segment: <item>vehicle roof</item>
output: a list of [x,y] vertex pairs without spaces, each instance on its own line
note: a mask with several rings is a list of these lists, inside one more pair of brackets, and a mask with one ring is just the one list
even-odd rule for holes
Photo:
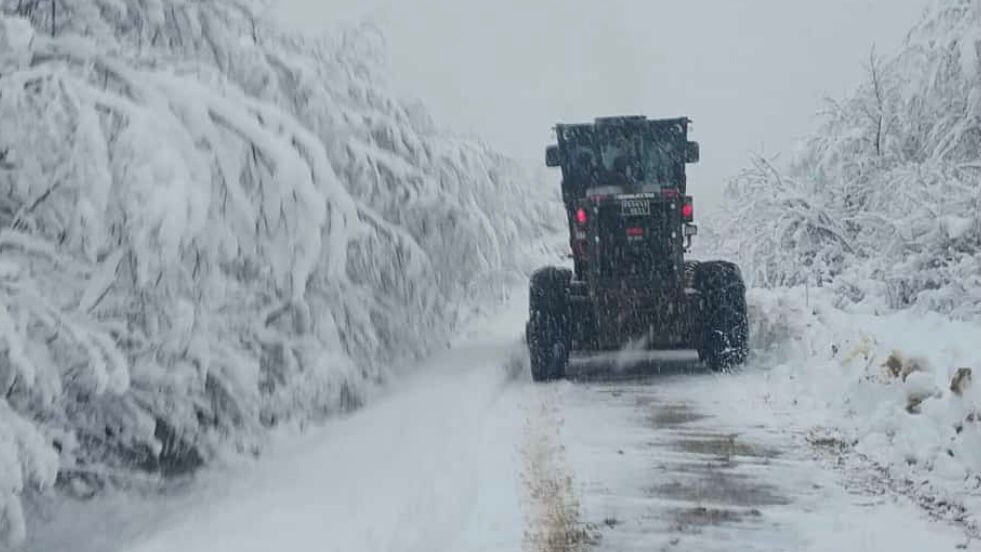
[[587,123],[558,123],[555,128],[560,128],[581,127],[579,128],[602,126],[631,125],[648,125],[652,126],[671,125],[681,123],[689,124],[691,119],[684,117],[680,117],[660,119],[649,119],[645,116],[639,115],[637,116],[623,116],[601,117],[596,118],[593,122]]

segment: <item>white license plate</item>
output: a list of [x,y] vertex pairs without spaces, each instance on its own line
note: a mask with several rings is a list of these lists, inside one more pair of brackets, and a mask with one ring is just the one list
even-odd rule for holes
[[650,201],[639,199],[630,199],[621,201],[621,214],[625,217],[629,217],[650,216]]

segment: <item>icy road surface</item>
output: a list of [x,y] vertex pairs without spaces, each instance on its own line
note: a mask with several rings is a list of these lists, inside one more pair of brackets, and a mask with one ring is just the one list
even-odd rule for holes
[[375,551],[513,551],[546,552],[587,550],[936,551],[975,548],[957,528],[932,521],[910,501],[876,489],[866,476],[836,469],[833,454],[807,444],[799,413],[779,413],[756,399],[763,371],[751,367],[735,375],[715,375],[685,361],[639,363],[625,372],[618,363],[594,362],[574,367],[580,381],[541,385],[530,383],[521,339],[527,299],[517,296],[503,312],[471,328],[449,351],[427,361],[394,391],[359,412],[280,444],[218,492],[193,491],[193,495],[167,501],[165,506],[128,508],[128,514],[98,515],[99,503],[63,515],[38,531],[28,550],[117,550],[130,552]]
[[564,414],[560,430],[581,500],[580,520],[595,531],[596,550],[794,551],[798,550],[857,551],[897,551],[954,550],[967,545],[967,539],[954,528],[932,524],[907,498],[889,496],[874,480],[874,474],[846,473],[834,468],[834,452],[808,445],[805,430],[767,407],[743,400],[743,391],[764,383],[758,374],[724,375],[708,374],[696,367],[675,365],[670,368],[652,366],[630,378],[559,386],[538,391],[540,399]]

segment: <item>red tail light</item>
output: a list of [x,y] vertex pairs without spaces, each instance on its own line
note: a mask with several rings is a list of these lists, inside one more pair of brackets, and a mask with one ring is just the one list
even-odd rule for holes
[[682,216],[685,222],[692,222],[694,214],[694,209],[691,197],[686,197],[683,205],[681,211]]
[[630,237],[642,237],[644,234],[644,229],[641,227],[628,227],[626,230],[627,235]]
[[588,216],[587,211],[583,208],[579,208],[576,213],[576,220],[578,224],[582,225],[586,224],[588,220]]

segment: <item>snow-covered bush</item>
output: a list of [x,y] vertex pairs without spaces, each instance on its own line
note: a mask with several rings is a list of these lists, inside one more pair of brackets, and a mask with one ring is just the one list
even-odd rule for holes
[[537,237],[550,230],[541,223],[560,220],[560,203],[523,168],[474,141],[439,132],[422,109],[391,94],[384,79],[383,42],[369,26],[314,41],[282,34],[267,22],[261,7],[246,1],[0,0],[0,542],[20,539],[24,530],[19,495],[60,482],[77,492],[89,492],[134,470],[165,476],[190,472],[224,448],[252,449],[258,430],[286,420],[313,418],[359,405],[366,384],[383,381],[387,369],[422,354],[443,340],[468,306],[495,298],[504,285],[528,269]]
[[938,0],[910,33],[899,55],[884,61],[873,53],[868,62],[869,81],[845,102],[830,102],[821,127],[783,167],[761,158],[728,186],[729,215],[717,235],[722,249],[741,262],[751,283],[763,286],[806,285],[834,287],[840,304],[862,302],[878,310],[915,307],[966,317],[981,314],[981,30],[981,6],[973,0]]

